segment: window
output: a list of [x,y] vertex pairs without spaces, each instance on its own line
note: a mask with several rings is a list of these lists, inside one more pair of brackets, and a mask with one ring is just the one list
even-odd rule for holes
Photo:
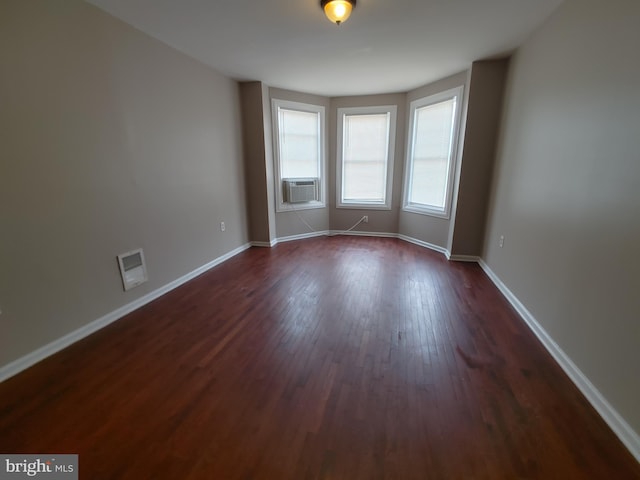
[[449,218],[459,125],[459,121],[462,98],[462,86],[442,93],[411,102],[410,107],[410,132],[404,190],[404,210],[419,213]]
[[292,206],[287,203],[284,193],[285,186],[284,179],[308,180],[317,179],[318,183],[318,200],[296,204],[295,209],[321,208],[325,206],[324,198],[325,184],[324,137],[324,107],[288,101],[273,99],[272,104],[275,152],[277,211],[288,211]]
[[337,181],[337,207],[391,209],[391,194],[393,159],[395,143],[396,106],[344,108],[338,109]]

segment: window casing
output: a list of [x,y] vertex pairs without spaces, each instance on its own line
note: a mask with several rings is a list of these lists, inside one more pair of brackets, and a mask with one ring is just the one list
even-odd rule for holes
[[450,218],[453,184],[456,165],[463,86],[410,102],[410,118],[406,165],[405,172],[403,210],[417,213],[445,218]]
[[[325,132],[325,110],[323,106],[314,105],[276,99],[272,99],[272,108],[274,144],[275,181],[276,197],[277,203],[276,212],[288,211],[294,208],[298,210],[325,207],[326,189]],[[318,200],[292,205],[284,201],[284,179],[302,179],[317,178],[319,183]]]
[[386,106],[343,108],[338,108],[336,187],[336,201],[339,208],[391,209],[391,203],[397,106]]

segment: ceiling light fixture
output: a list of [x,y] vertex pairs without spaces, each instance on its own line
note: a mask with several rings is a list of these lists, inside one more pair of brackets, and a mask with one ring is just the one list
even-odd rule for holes
[[338,25],[339,25],[348,19],[352,10],[356,5],[356,0],[321,0],[320,4],[323,9],[325,14],[329,20]]

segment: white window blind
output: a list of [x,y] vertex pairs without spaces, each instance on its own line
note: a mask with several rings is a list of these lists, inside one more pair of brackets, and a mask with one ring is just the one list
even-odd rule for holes
[[342,196],[343,202],[370,202],[385,203],[386,196],[389,126],[389,113],[382,114],[356,115],[345,115],[344,122]]
[[449,164],[452,142],[453,120],[453,113],[455,109],[455,98],[434,105],[426,106],[416,110],[416,118],[414,151],[413,160],[413,172],[410,188],[410,202],[440,208],[444,208],[446,188],[448,182]]
[[320,121],[318,112],[307,112],[278,108],[279,134],[279,157],[281,178],[306,178],[311,177],[316,178],[320,176],[319,148],[319,134],[320,130],[319,125]]

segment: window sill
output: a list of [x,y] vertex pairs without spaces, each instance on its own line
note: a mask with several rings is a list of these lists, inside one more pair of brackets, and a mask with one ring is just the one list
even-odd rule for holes
[[341,209],[366,210],[391,210],[391,206],[386,204],[366,203],[338,203],[335,207]]
[[431,209],[423,207],[409,205],[405,205],[402,209],[402,211],[421,215],[428,216],[445,219],[447,220],[450,219],[450,212],[446,211]]
[[324,202],[316,201],[311,202],[297,203],[293,204],[287,203],[283,203],[279,204],[276,210],[277,213],[296,211],[305,210],[326,208],[326,204]]

